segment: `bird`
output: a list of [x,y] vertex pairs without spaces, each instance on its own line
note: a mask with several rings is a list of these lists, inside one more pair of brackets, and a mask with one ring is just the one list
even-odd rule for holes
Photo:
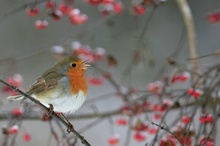
[[[84,61],[75,56],[68,56],[58,61],[51,67],[42,74],[30,87],[25,93],[30,96],[31,96],[39,101],[44,105],[50,109],[52,105],[52,112],[65,113],[72,113],[79,109],[82,105],[86,98],[87,90],[88,92],[88,87],[84,72],[91,66],[88,61]],[[22,95],[18,94],[16,95],[8,97],[8,100],[15,101],[23,100],[26,98]]]

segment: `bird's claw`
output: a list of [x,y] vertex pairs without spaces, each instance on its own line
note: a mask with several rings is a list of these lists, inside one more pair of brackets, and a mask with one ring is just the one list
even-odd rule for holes
[[70,133],[74,128],[72,124],[70,123],[68,123],[67,129],[67,133]]
[[52,104],[49,104],[50,108],[49,106],[47,115],[50,117],[51,117],[54,111],[54,108]]

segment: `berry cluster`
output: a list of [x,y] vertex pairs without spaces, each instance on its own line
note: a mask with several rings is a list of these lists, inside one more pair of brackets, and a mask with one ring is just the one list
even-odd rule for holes
[[[82,14],[79,9],[73,7],[73,3],[75,3],[71,0],[67,0],[60,3],[59,4],[53,0],[47,0],[45,3],[45,8],[48,15],[47,16],[51,17],[55,22],[59,21],[63,16],[67,16],[72,24],[75,25],[80,25],[84,23],[88,20],[88,16],[86,14]],[[116,14],[121,14],[124,8],[123,7],[123,3],[119,0],[85,0],[84,2],[91,4],[93,6],[97,6],[99,11],[103,15],[109,15],[113,13]],[[146,11],[147,6],[156,6],[165,1],[166,0],[132,0],[131,5],[131,13],[137,15],[141,15],[145,13]],[[39,15],[40,11],[37,6],[36,4],[32,4],[27,8],[26,12],[28,16],[35,17],[35,16]],[[35,25],[35,27],[42,30],[48,27],[48,21],[44,19],[44,16],[41,20],[36,20]]]
[[[72,24],[75,25],[79,25],[84,23],[87,21],[88,17],[86,14],[82,14],[79,9],[73,8],[72,5],[64,3],[61,3],[57,5],[53,2],[50,0],[48,0],[45,5],[46,11],[47,9],[48,16],[52,18],[55,22],[60,20],[63,16],[67,16]],[[30,6],[32,7],[28,7],[26,11],[28,16],[34,17],[38,15],[39,13],[39,9],[35,6]],[[35,27],[39,29],[43,29],[47,28],[48,24],[48,21],[44,19],[40,20],[36,20],[35,25]]]

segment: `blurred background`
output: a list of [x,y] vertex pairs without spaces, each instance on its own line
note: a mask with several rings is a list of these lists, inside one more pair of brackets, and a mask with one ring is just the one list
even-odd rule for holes
[[[145,14],[140,15],[134,14],[131,9],[131,1],[122,0],[124,11],[120,14],[102,15],[98,7],[92,6],[87,2],[78,0],[74,2],[73,7],[80,9],[81,13],[88,15],[87,23],[80,25],[74,25],[69,21],[68,17],[63,17],[56,23],[47,13],[45,6],[46,1],[43,1],[36,5],[40,12],[34,17],[27,16],[28,3],[34,3],[34,1],[26,0],[0,0],[0,78],[4,79],[17,73],[23,76],[23,84],[22,88],[25,90],[48,68],[57,61],[51,48],[58,45],[63,47],[67,52],[71,52],[71,46],[74,41],[78,41],[84,45],[88,45],[93,50],[98,47],[103,48],[107,54],[113,56],[117,61],[117,65],[108,68],[105,61],[97,63],[105,70],[111,72],[113,78],[123,91],[131,87],[141,90],[146,90],[146,85],[150,82],[161,79],[161,69],[166,63],[168,57],[173,56],[180,63],[189,66],[189,49],[186,29],[183,20],[180,10],[175,0],[168,0],[156,6],[147,6]],[[218,0],[194,0],[188,2],[192,12],[195,27],[196,37],[197,52],[199,56],[213,53],[215,50],[219,49],[220,27],[220,23],[211,21],[208,16],[219,11],[220,3]],[[116,91],[110,82],[106,81],[100,86],[93,86],[89,83],[89,91],[87,96],[87,100],[80,109],[74,114],[79,115],[96,111],[103,112],[113,111],[123,105],[123,101],[113,93]],[[121,136],[121,142],[117,145],[124,145],[127,129],[126,127],[113,126],[112,123],[117,116],[104,119],[95,126],[81,134],[94,146],[99,146],[108,145],[108,139],[112,134],[117,133]],[[15,145],[19,146],[56,145],[56,140],[50,140],[51,136],[50,128],[47,122],[43,122],[40,120],[23,120],[21,130],[30,133],[32,138],[28,143],[22,140],[22,133],[16,137]],[[10,103],[6,100],[7,94],[1,93],[1,110],[3,111],[19,107],[20,103]],[[90,118],[86,119],[73,119],[71,120],[76,130],[79,130],[92,121],[96,120],[96,118]],[[47,28],[41,30],[35,27],[35,21],[46,19],[49,22]],[[206,58],[200,61],[202,68],[220,61],[218,59]],[[138,63],[133,63],[133,55],[137,49],[140,51],[141,56]],[[144,145],[151,137],[147,137],[145,141],[141,143],[131,139],[130,145]],[[90,69],[85,76],[97,76],[100,74],[96,70]],[[110,98],[105,98],[102,100],[90,100],[93,98],[111,93]],[[8,120],[0,120],[0,126],[7,125]],[[0,133],[0,143],[4,141],[5,136]],[[132,67],[128,76],[125,76],[127,69]],[[215,20],[220,19],[219,15]],[[82,145],[79,141],[77,145]]]

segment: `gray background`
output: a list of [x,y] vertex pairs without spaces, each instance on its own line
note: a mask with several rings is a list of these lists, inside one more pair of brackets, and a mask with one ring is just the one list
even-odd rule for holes
[[[20,60],[13,66],[9,63],[1,63],[0,70],[0,77],[5,78],[14,72],[19,73],[23,75],[26,89],[41,75],[43,71],[53,64],[55,61],[49,49],[54,45],[61,45],[68,46],[73,40],[78,40],[85,44],[89,44],[92,48],[99,47],[105,48],[108,54],[112,54],[118,59],[119,65],[115,68],[109,69],[113,74],[114,79],[126,87],[133,86],[140,89],[145,89],[147,83],[154,80],[160,68],[176,47],[180,39],[181,33],[184,28],[182,17],[175,0],[170,0],[155,9],[151,19],[147,25],[147,29],[144,40],[147,50],[144,61],[140,64],[135,66],[131,76],[131,81],[121,80],[122,76],[122,72],[131,62],[131,57],[133,50],[137,48],[137,38],[141,33],[150,13],[152,12],[152,8],[149,7],[146,14],[138,17],[130,15],[127,7],[124,13],[120,15],[112,16],[108,18],[101,16],[96,8],[82,2],[76,2],[74,6],[80,8],[82,12],[88,14],[89,18],[89,22],[81,26],[73,26],[66,17],[56,23],[46,16],[46,18],[49,22],[49,27],[44,30],[37,30],[34,26],[35,20],[42,18],[43,13],[45,13],[44,4],[37,5],[42,13],[34,18],[30,17],[25,14],[25,10],[21,10],[15,14],[8,17],[0,22],[0,60],[10,57],[18,59],[33,54],[37,54]],[[215,50],[219,49],[220,27],[220,23],[216,24],[208,24],[206,17],[210,12],[217,11],[220,5],[217,0],[191,0],[189,3],[193,14],[197,39],[197,50],[199,55],[209,54]],[[22,127],[30,132],[33,138],[29,143],[23,143],[21,134],[17,138],[17,145],[21,146],[32,145],[47,145],[47,140],[49,136],[49,128],[48,124],[40,121],[24,121]],[[107,145],[107,139],[110,135],[111,127],[107,119],[83,134],[92,145],[97,146]],[[99,111],[105,111],[118,108],[122,103],[118,98],[108,98],[107,100],[99,101],[96,104]],[[18,1],[8,0],[0,0],[0,16],[19,6],[20,6],[30,1],[16,0]],[[110,93],[114,90],[110,84],[106,83],[103,87],[90,87],[87,99],[93,98],[106,93]],[[184,64],[189,62],[185,61],[189,56],[187,40],[185,37],[184,42],[181,46],[181,52],[178,61]],[[73,120],[75,129],[79,129],[93,119],[89,120]],[[91,104],[84,104],[82,108],[74,114],[91,112]],[[122,138],[121,146],[122,145],[127,129],[115,126],[115,132],[121,134]],[[2,102],[7,104],[0,109],[13,108],[10,106],[20,106],[16,103],[8,104],[4,97],[7,95],[1,95]],[[209,58],[202,61],[204,67],[209,64],[220,60],[214,60]],[[144,145],[144,143],[138,143],[132,140],[131,145]],[[5,125],[8,121],[1,121],[0,126]],[[94,71],[89,70],[87,75],[94,74]],[[152,61],[155,62],[154,66],[148,63]],[[0,142],[3,138],[3,135],[0,135]],[[125,6],[130,6],[127,1]],[[84,37],[80,38],[84,33]],[[44,53],[36,53],[42,51]]]

